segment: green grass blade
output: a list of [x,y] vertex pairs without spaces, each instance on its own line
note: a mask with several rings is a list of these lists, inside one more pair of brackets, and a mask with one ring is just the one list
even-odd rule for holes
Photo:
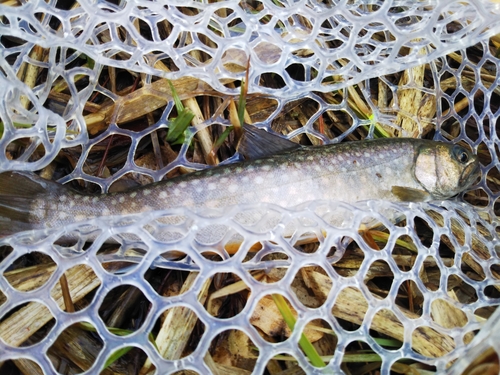
[[[341,363],[366,363],[381,362],[382,358],[378,354],[374,353],[348,353],[344,354]],[[288,361],[293,362],[297,362],[297,359],[292,356],[288,355],[277,355],[272,357],[275,360]],[[319,356],[324,361],[329,361],[334,357],[331,355]]]
[[120,358],[129,352],[129,351],[134,348],[131,346],[129,347],[127,347],[121,348],[112,353],[108,359],[106,361],[104,365],[103,370],[107,368]]
[[[299,341],[300,346],[311,363],[313,365],[317,367],[325,367],[326,365],[321,358],[314,347],[304,334],[303,332]],[[272,297],[282,316],[289,328],[293,331],[296,321],[290,309],[283,296],[279,294],[273,294]]]
[[[108,367],[121,357],[130,351],[134,347],[126,347],[119,349],[112,354],[106,361],[103,369],[106,369]],[[135,331],[113,327],[106,327],[110,332],[118,336],[125,336],[133,333]],[[97,332],[96,328],[92,324],[85,322],[80,322],[79,324],[82,329],[92,332]],[[151,332],[148,337],[149,340],[158,351],[160,351],[156,344],[154,337]]]
[[[26,124],[14,122],[13,124],[15,128],[21,129],[24,128],[30,128],[34,126],[33,124]],[[4,131],[4,124],[1,120],[0,122],[0,139],[3,135]]]
[[178,95],[174,86],[170,80],[168,80],[169,85],[171,90],[172,96],[174,100],[175,105],[178,113],[181,113],[183,110],[184,112],[184,107],[180,98]]
[[171,144],[182,144],[185,138],[184,133],[190,124],[195,115],[188,109],[184,107],[171,81],[168,81],[171,89],[172,94],[178,115],[175,119],[171,121],[167,134],[166,141]]
[[216,149],[218,149],[223,143],[227,138],[234,127],[232,126],[228,126],[230,127],[226,127],[226,128],[224,131],[218,138],[214,144],[213,148]]
[[184,110],[184,111],[180,113],[178,117],[173,120],[170,124],[166,139],[167,143],[176,144],[183,143],[184,139],[184,133],[190,124],[193,118],[194,118],[194,114],[188,110]]

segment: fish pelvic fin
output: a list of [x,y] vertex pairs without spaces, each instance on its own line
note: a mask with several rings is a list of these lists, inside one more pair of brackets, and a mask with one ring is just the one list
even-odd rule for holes
[[402,201],[407,202],[423,202],[428,201],[432,198],[430,194],[426,191],[417,189],[399,186],[392,186],[391,190],[394,195]]
[[45,195],[53,189],[66,189],[54,182],[43,179],[34,174],[25,172],[12,171],[0,174],[0,236],[10,235],[20,231],[35,229],[37,226],[30,221],[30,213],[33,209],[32,206],[33,200],[41,195]]

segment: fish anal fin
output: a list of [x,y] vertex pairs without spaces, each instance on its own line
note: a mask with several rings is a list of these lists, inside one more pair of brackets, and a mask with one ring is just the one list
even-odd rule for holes
[[246,124],[243,126],[244,132],[237,146],[237,151],[247,159],[258,159],[302,148],[301,145],[291,141],[272,134],[264,130]]
[[431,195],[427,192],[423,190],[413,188],[398,186],[393,186],[391,190],[396,197],[402,201],[409,202],[422,202],[431,200]]

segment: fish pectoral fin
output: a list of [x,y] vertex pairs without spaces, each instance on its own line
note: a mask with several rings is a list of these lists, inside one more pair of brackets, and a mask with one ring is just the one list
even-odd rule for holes
[[394,195],[402,201],[413,202],[420,202],[427,201],[431,199],[431,195],[427,192],[423,190],[406,187],[398,186],[392,186],[391,190]]
[[247,159],[257,159],[267,157],[288,151],[292,151],[303,147],[301,145],[286,139],[279,137],[259,128],[245,124],[243,127],[244,131],[243,135],[237,145],[237,151]]

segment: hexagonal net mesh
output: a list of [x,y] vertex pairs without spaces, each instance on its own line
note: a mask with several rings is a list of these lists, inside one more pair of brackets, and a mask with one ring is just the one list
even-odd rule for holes
[[[440,2],[434,1],[194,1],[190,2],[12,1],[0,5],[1,33],[0,171],[29,170],[86,192],[107,193],[238,160],[235,145],[236,104],[243,79],[248,86],[244,121],[305,145],[394,136],[424,137],[467,145],[479,156],[483,176],[475,186],[451,201],[399,204],[373,200],[353,205],[332,201],[317,201],[291,210],[268,204],[230,207],[223,212],[194,212],[183,208],[132,215],[92,219],[49,230],[21,232],[0,239],[0,363],[11,373],[199,373],[368,373],[467,373],[466,366],[498,369],[500,350],[495,308],[500,304],[499,211],[499,115],[498,2],[481,1]],[[170,127],[181,111],[173,104],[171,82],[184,105],[195,114],[190,126],[173,138]],[[240,221],[243,213],[253,212],[254,222]],[[307,345],[321,356],[319,364]]]

